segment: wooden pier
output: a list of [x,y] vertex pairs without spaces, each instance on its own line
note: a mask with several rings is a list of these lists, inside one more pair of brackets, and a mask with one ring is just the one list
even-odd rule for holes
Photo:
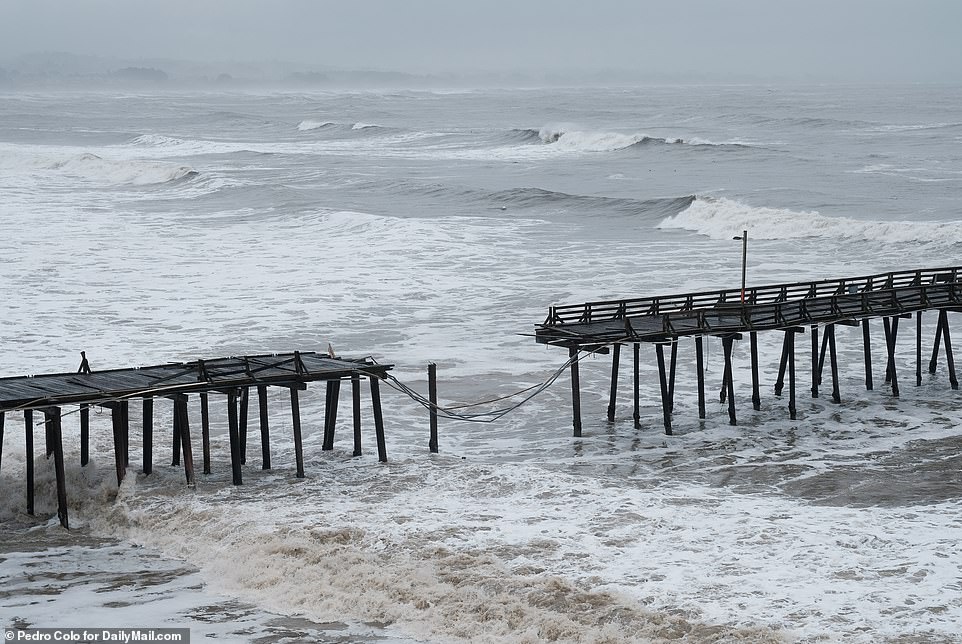
[[372,360],[332,357],[312,352],[221,358],[134,368],[92,371],[84,353],[79,372],[0,378],[0,456],[2,452],[5,415],[22,411],[25,429],[27,512],[34,513],[34,412],[43,415],[46,457],[54,456],[58,496],[58,514],[62,525],[68,528],[63,443],[63,406],[79,406],[80,465],[89,463],[89,410],[93,405],[111,410],[115,463],[118,485],[123,481],[129,463],[130,403],[141,400],[143,413],[143,473],[150,474],[153,467],[153,404],[156,397],[173,400],[172,465],[183,465],[188,485],[195,482],[192,446],[188,416],[188,398],[195,393],[199,396],[202,424],[203,472],[210,474],[209,394],[226,396],[233,484],[242,484],[242,466],[246,461],[249,398],[251,389],[255,387],[258,403],[262,469],[271,469],[267,387],[289,388],[297,477],[305,477],[298,393],[311,382],[326,381],[326,396],[323,450],[333,450],[340,382],[351,382],[353,404],[354,456],[361,455],[361,378],[369,379],[377,449],[380,462],[387,461],[379,383],[394,365],[378,364]]
[[[633,344],[634,378],[634,425],[639,428],[639,367],[641,342],[654,344],[659,375],[665,432],[670,435],[679,338],[693,336],[695,346],[699,418],[705,419],[704,338],[710,336],[721,338],[725,363],[719,398],[724,403],[727,398],[730,424],[737,424],[732,373],[732,343],[749,334],[753,408],[760,409],[757,333],[764,331],[784,332],[775,394],[780,397],[788,374],[790,418],[796,419],[795,336],[809,329],[811,336],[811,394],[817,399],[827,353],[830,364],[833,402],[840,402],[835,325],[862,326],[866,389],[873,389],[870,320],[882,318],[886,343],[885,382],[891,385],[893,395],[900,395],[895,356],[900,320],[916,317],[916,384],[921,386],[923,366],[922,312],[931,311],[938,313],[934,344],[927,369],[934,374],[943,347],[951,388],[958,389],[947,313],[962,311],[962,266],[894,272],[850,278],[771,285],[757,287],[605,301],[551,307],[545,321],[536,327],[536,342],[569,348],[574,436],[582,436],[579,365],[580,352],[613,353],[608,420],[614,422],[621,345]],[[666,360],[665,347],[671,350]]]

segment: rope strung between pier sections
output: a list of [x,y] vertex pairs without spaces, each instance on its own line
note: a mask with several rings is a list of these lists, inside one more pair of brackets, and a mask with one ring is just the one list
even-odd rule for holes
[[[542,382],[510,394],[482,401],[445,407],[431,402],[427,397],[402,382],[391,374],[387,374],[384,379],[388,386],[408,396],[413,400],[427,409],[435,411],[439,416],[448,419],[468,422],[491,423],[516,410],[547,389],[574,363],[579,361],[583,353],[592,353],[578,351]],[[493,411],[468,414],[456,411],[509,399],[529,392],[532,392],[516,403]]]

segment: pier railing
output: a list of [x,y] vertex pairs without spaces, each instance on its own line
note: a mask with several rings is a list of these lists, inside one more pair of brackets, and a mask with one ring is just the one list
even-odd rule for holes
[[[885,291],[904,287],[959,283],[962,278],[962,267],[944,268],[891,272],[851,278],[748,287],[744,294],[744,303],[754,305],[784,303],[808,299]],[[642,316],[652,316],[665,313],[692,312],[741,303],[741,289],[727,289],[692,293],[589,302],[582,304],[551,306],[543,327],[567,324],[582,324]]]

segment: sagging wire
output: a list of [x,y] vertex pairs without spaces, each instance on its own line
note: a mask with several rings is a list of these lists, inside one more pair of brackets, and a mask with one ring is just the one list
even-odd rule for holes
[[[583,354],[597,353],[597,351],[579,351],[571,357],[542,382],[513,393],[483,401],[450,406],[442,406],[431,402],[427,397],[402,382],[391,374],[386,374],[384,380],[387,386],[408,396],[413,400],[430,411],[436,412],[439,417],[454,420],[469,422],[490,423],[498,420],[519,408],[547,389],[573,364],[581,360]],[[469,408],[501,401],[527,393],[529,394],[512,405],[488,412],[470,413],[461,413],[456,410]]]

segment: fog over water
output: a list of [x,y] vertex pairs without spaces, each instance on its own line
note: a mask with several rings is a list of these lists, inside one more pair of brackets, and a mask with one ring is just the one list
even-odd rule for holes
[[949,0],[869,0],[792,2],[687,0],[636,2],[628,0],[601,0],[589,3],[566,0],[455,2],[424,0],[400,3],[387,0],[331,1],[283,0],[267,3],[250,0],[169,1],[158,3],[106,0],[70,4],[54,0],[5,0],[0,6],[0,60],[31,52],[49,51],[122,58],[158,58],[215,61],[287,60],[301,64],[425,73],[479,71],[573,74],[612,70],[642,74],[830,80],[958,81],[962,76],[962,50],[959,46],[962,4]]

